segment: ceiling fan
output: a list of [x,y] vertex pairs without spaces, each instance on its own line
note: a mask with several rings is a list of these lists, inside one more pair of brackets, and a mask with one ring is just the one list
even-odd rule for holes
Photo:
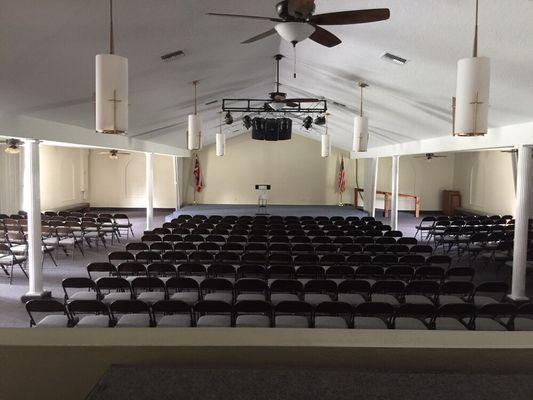
[[390,18],[390,10],[386,8],[345,11],[314,15],[315,7],[315,0],[285,0],[277,3],[276,8],[279,18],[235,14],[217,13],[208,13],[208,15],[237,18],[243,18],[272,21],[278,23],[275,27],[265,32],[255,36],[241,43],[244,44],[252,43],[278,33],[282,38],[296,46],[296,44],[308,38],[326,47],[333,47],[339,45],[342,41],[332,33],[320,26],[323,25],[348,25],[366,23],[386,20]]
[[119,159],[119,155],[129,155],[132,153],[122,152],[118,150],[112,149],[112,150],[100,152],[99,155],[107,155],[110,159],[117,160]]
[[0,142],[6,145],[6,147],[4,151],[9,154],[19,154],[24,143],[21,140],[12,138],[4,141]]
[[413,157],[416,158],[424,158],[430,161],[435,158],[447,158],[447,156],[441,155],[437,155],[434,153],[426,153],[425,155],[417,156]]
[[270,99],[273,101],[265,103],[265,110],[271,110],[278,111],[286,107],[298,107],[300,103],[316,103],[321,100],[314,98],[292,98],[288,99],[286,93],[280,91],[280,61],[285,56],[278,54],[274,57],[276,61],[276,91],[269,93]]

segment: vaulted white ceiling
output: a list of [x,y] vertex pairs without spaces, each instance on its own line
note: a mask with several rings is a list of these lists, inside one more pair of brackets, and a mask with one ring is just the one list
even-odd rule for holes
[[[262,98],[274,89],[274,54],[280,52],[288,57],[282,63],[282,84],[290,96],[312,95],[327,98],[330,108],[330,131],[335,146],[351,150],[352,118],[357,111],[359,98],[356,81],[368,81],[365,110],[371,119],[371,147],[445,135],[451,132],[450,99],[454,93],[457,59],[471,55],[474,0],[317,0],[317,13],[355,9],[387,7],[391,9],[391,20],[353,26],[325,27],[343,39],[342,45],[329,49],[308,40],[297,46],[297,80],[292,77],[293,49],[276,36],[248,45],[239,45],[242,41],[271,28],[275,23],[205,16],[206,11],[275,16],[275,0],[115,0],[116,51],[130,60],[130,137],[185,147],[186,115],[192,111],[193,90],[190,82],[199,78],[200,108],[204,122],[204,136],[207,143],[214,141],[222,97],[251,96]],[[0,116],[19,114],[93,129],[94,55],[108,51],[108,2],[104,0],[0,0]],[[490,121],[492,127],[533,121],[533,77],[530,67],[533,63],[533,2],[526,0],[480,0],[480,53],[491,57],[493,70]],[[410,60],[404,67],[382,61],[379,57],[385,50]],[[162,62],[159,56],[182,48],[186,55],[171,62]],[[241,123],[224,128],[229,135],[243,134]],[[319,130],[303,131],[297,123],[296,131],[318,138]],[[215,100],[219,102],[208,106],[204,104]]]

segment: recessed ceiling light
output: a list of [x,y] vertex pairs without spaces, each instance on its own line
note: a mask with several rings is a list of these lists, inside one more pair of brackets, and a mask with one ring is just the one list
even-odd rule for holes
[[384,52],[380,57],[381,59],[394,63],[398,65],[404,65],[409,61],[406,59],[388,52]]

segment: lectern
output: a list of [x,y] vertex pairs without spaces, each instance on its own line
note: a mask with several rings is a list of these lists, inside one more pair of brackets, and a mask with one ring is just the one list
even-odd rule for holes
[[261,215],[268,215],[267,209],[268,201],[268,194],[271,189],[271,185],[267,184],[256,184],[255,189],[258,194],[258,214]]

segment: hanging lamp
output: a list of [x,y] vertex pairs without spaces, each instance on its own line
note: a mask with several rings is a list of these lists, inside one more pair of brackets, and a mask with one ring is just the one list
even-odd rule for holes
[[325,133],[321,135],[321,157],[323,158],[327,158],[330,156],[331,150],[331,137],[328,132],[328,120],[327,116],[330,114],[326,114],[326,116]]
[[95,123],[97,132],[105,134],[118,134],[123,135],[127,133],[128,129],[128,59],[115,54],[113,23],[113,0],[110,0],[110,43],[109,54],[102,54],[96,55],[95,70],[96,83],[95,92]]
[[474,33],[473,56],[470,58],[465,58],[458,61],[456,97],[452,99],[453,124],[453,136],[481,136],[486,134],[488,130],[488,119],[490,88],[490,59],[487,57],[478,57],[478,26],[479,0],[476,0],[475,9],[475,28]]
[[226,139],[225,135],[222,130],[223,123],[222,122],[222,112],[219,112],[220,120],[220,124],[219,126],[220,132],[216,134],[216,156],[220,157],[225,155],[226,143]]
[[201,121],[200,117],[197,112],[197,88],[199,81],[193,81],[194,91],[194,114],[188,115],[188,150],[200,150],[202,146],[202,134]]
[[358,85],[360,88],[360,114],[354,118],[353,150],[355,152],[365,152],[368,150],[369,134],[369,129],[368,118],[363,115],[363,92],[364,88],[368,87],[368,84],[359,81]]

